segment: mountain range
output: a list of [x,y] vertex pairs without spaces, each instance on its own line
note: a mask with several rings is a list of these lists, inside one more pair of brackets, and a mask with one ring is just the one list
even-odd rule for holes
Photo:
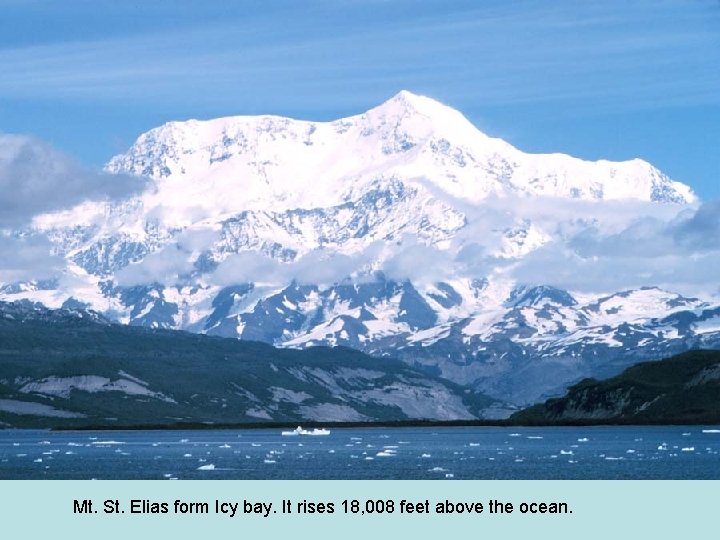
[[[348,347],[378,357],[400,358],[413,368],[443,378],[504,403],[511,409],[557,395],[584,377],[608,377],[643,359],[663,357],[693,348],[720,346],[720,305],[712,299],[677,293],[651,283],[614,288],[600,281],[592,291],[572,284],[574,277],[536,271],[560,252],[592,274],[593,256],[584,253],[582,241],[611,236],[634,222],[639,209],[654,216],[694,208],[699,201],[691,189],[640,159],[621,162],[583,160],[561,154],[529,154],[481,132],[459,112],[431,99],[404,91],[363,114],[328,122],[303,121],[273,116],[243,116],[169,123],[142,134],[128,151],[109,160],[105,169],[119,180],[130,174],[146,179],[146,189],[129,198],[85,202],[65,210],[36,216],[31,225],[12,233],[25,238],[46,237],[62,268],[53,276],[0,283],[0,301],[27,300],[50,308],[91,309],[109,320],[152,329],[179,329],[202,334],[264,342],[281,348]],[[484,414],[499,414],[493,404]]]

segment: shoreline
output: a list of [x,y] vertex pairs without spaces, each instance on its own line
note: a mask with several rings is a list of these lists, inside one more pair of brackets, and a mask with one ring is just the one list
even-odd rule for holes
[[[367,422],[331,422],[309,421],[233,423],[191,423],[119,425],[115,426],[101,425],[93,425],[77,427],[66,427],[44,428],[49,431],[57,432],[76,431],[196,431],[211,430],[293,429],[299,425],[305,428],[324,428],[331,429],[354,428],[368,428],[463,427],[533,428],[538,427],[602,427],[613,426],[617,427],[673,426],[720,426],[720,419],[702,419],[705,421],[673,420],[663,420],[640,422],[633,420],[625,421],[614,419],[606,421],[588,420],[577,420],[548,423],[517,422],[506,420],[452,420],[448,421],[418,420]],[[44,429],[42,428],[7,428],[11,429]]]

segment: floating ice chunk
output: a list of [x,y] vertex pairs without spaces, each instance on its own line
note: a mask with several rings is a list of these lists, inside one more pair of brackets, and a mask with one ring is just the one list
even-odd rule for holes
[[438,466],[436,467],[431,468],[433,469],[429,469],[429,472],[444,472],[447,470],[441,467]]
[[522,435],[519,433],[512,433],[508,435],[511,437],[519,437]]
[[394,457],[396,456],[396,452],[391,449],[387,449],[389,450],[383,450],[377,453],[375,457]]
[[535,440],[543,439],[543,437],[541,436],[528,436],[525,438]]
[[182,457],[192,457],[192,454],[188,453],[186,453],[182,455],[184,456]]
[[586,437],[581,438],[577,439],[577,442],[587,442],[590,440]]
[[692,452],[696,449],[693,447],[684,447],[680,449],[682,450],[680,451],[685,452]]
[[573,455],[573,451],[571,450],[565,451],[567,450],[560,450],[560,454],[563,455]]
[[682,436],[690,436],[691,434],[691,432],[686,432],[682,433]]
[[222,444],[224,445],[221,445],[217,448],[231,448],[231,446],[227,444]]
[[710,434],[711,433],[720,433],[720,429],[704,429],[703,428],[702,433]]
[[276,460],[270,459],[264,459],[264,463],[267,464],[272,464],[276,463]]
[[636,453],[636,450],[632,449],[629,449],[627,450],[626,451],[627,454],[632,454]]
[[430,458],[431,456],[431,454],[427,453],[423,453],[421,456],[421,458]]
[[478,443],[469,443],[469,446],[472,447],[478,447],[481,445]]
[[208,471],[215,470],[215,465],[213,464],[205,464],[207,465],[202,465],[197,468],[197,470]]
[[448,474],[445,474],[445,478],[451,479],[449,478],[454,478],[454,474],[450,473],[446,473]]

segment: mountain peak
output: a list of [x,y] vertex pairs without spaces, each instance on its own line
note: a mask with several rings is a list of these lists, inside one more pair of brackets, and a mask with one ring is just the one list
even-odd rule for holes
[[418,112],[421,112],[426,109],[449,109],[449,107],[434,99],[426,96],[413,93],[407,90],[402,90],[380,105],[381,107],[387,105],[398,106],[406,109],[412,109]]
[[407,90],[402,90],[389,99],[368,111],[364,116],[374,121],[391,118],[396,119],[400,122],[407,119],[414,119],[424,123],[430,128],[443,130],[443,128],[449,129],[453,132],[459,132],[464,136],[474,136],[483,135],[461,112],[430,97],[413,93]]

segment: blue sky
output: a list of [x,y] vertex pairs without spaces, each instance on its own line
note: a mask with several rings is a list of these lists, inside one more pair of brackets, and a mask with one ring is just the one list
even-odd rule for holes
[[90,165],[99,166],[114,154],[125,150],[141,132],[169,120],[241,114],[271,113],[323,121],[364,111],[403,89],[428,95],[457,108],[486,133],[499,136],[525,151],[568,153],[589,159],[645,158],[676,179],[690,184],[704,199],[720,198],[720,3],[716,0],[653,0],[586,2],[506,1],[314,1],[238,2],[186,1],[120,2],[80,0],[0,0],[0,132],[33,134]]

